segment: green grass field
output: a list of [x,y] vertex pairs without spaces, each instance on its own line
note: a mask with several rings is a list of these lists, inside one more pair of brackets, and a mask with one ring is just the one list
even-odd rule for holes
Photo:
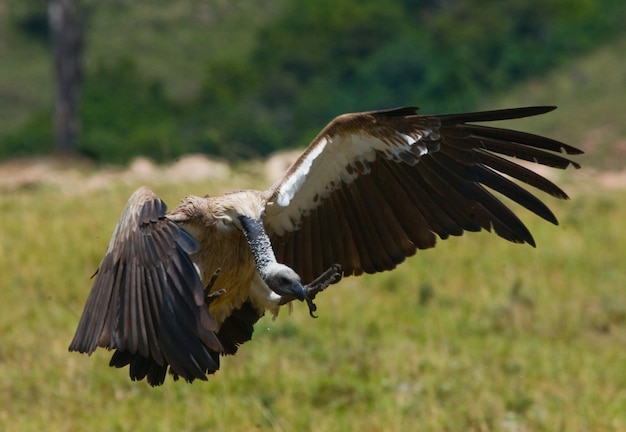
[[[223,358],[222,369],[208,382],[167,382],[160,389],[128,380],[127,371],[108,368],[109,353],[99,349],[91,358],[67,351],[95,271],[126,198],[138,184],[115,185],[90,195],[67,194],[47,185],[0,195],[2,223],[0,242],[1,313],[0,318],[0,431],[132,430],[137,431],[203,430],[422,431],[581,431],[626,430],[626,232],[622,225],[626,217],[626,191],[569,185],[573,200],[563,203],[547,198],[562,223],[557,228],[522,212],[538,243],[538,248],[510,244],[486,233],[467,235],[440,243],[436,249],[419,253],[392,273],[347,279],[318,296],[319,319],[310,319],[305,306],[297,303],[291,316],[284,310],[276,321],[265,318],[257,324],[254,339],[242,347],[237,357]],[[231,187],[258,185],[258,178],[243,175],[221,182],[153,186],[171,208],[186,194],[218,193]],[[583,173],[567,171],[567,180]]]

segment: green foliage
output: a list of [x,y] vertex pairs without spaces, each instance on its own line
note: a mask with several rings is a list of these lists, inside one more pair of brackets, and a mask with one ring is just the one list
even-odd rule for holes
[[189,150],[176,142],[177,114],[177,107],[166,98],[159,83],[142,79],[133,63],[129,60],[123,60],[112,66],[101,66],[94,71],[85,84],[81,115],[83,119],[83,133],[79,148],[80,152],[102,162],[110,162],[123,163],[138,154],[146,155],[158,161],[173,159]]
[[49,39],[48,16],[45,2],[41,0],[10,0],[6,3],[9,16],[9,20],[14,30],[26,37],[45,43],[49,43]]
[[11,132],[0,138],[0,159],[5,159],[11,157],[40,156],[49,154],[53,151],[52,122],[52,115],[48,112],[43,112],[31,117],[22,127]]
[[620,2],[612,0],[603,3],[578,0],[574,2],[542,1],[483,2],[479,0],[423,3],[418,8],[414,2],[345,1],[293,2],[282,13],[259,32],[258,41],[249,60],[248,69],[262,75],[242,87],[243,79],[237,82],[238,93],[256,110],[247,112],[246,120],[254,124],[259,119],[278,132],[266,138],[268,148],[305,144],[315,132],[305,130],[312,124],[322,125],[339,113],[419,103],[433,112],[470,109],[478,105],[485,95],[502,90],[523,79],[543,73],[622,30],[617,18],[606,19],[608,9],[615,16],[625,17],[626,7]]
[[282,15],[260,32],[259,40],[252,58],[253,64],[265,72],[261,97],[271,106],[287,103],[291,105],[297,97],[301,87],[305,87],[317,77],[330,74],[338,80],[337,84],[348,84],[371,55],[393,40],[399,32],[398,26],[407,25],[403,21],[400,9],[388,4],[371,0],[367,1],[345,0],[340,2],[326,0],[318,2],[296,1]]
[[[158,9],[120,0],[121,9],[88,0],[84,3],[88,18],[87,59],[82,109],[83,133],[79,151],[103,162],[123,162],[140,153],[162,161],[193,150],[232,159],[260,157],[282,148],[305,145],[325,123],[340,113],[416,104],[431,112],[448,112],[475,108],[493,93],[498,93],[523,80],[540,75],[623,33],[626,5],[622,0],[513,0],[505,2],[473,0],[425,1],[340,0],[272,2],[236,7],[227,2],[210,4],[189,0],[167,3]],[[52,135],[37,118],[0,137],[1,157],[11,156],[16,142],[34,141],[26,148],[45,149],[42,140]],[[10,17],[14,29],[35,38],[42,15],[42,4],[36,0],[10,1]],[[204,73],[192,80],[191,65],[204,66]],[[119,31],[112,35],[103,24],[114,22]],[[126,25],[137,17],[139,25]]]

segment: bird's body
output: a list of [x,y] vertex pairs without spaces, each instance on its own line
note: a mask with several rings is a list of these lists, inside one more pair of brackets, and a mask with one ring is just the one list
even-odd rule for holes
[[198,241],[198,251],[190,256],[200,272],[200,276],[203,286],[207,286],[212,276],[219,270],[219,276],[211,289],[212,293],[224,288],[224,293],[214,299],[209,306],[210,312],[219,325],[231,314],[232,310],[239,307],[252,295],[254,302],[254,306],[261,313],[272,306],[270,302],[271,292],[263,283],[258,274],[252,253],[237,216],[243,215],[256,219],[260,218],[260,211],[263,207],[260,191],[236,191],[217,198],[207,197],[186,197],[183,203],[166,216],[170,219],[177,222]]
[[542,202],[511,179],[530,185],[561,199],[568,196],[550,181],[513,161],[512,157],[557,168],[579,165],[560,155],[582,153],[574,147],[537,135],[474,124],[537,115],[552,110],[551,106],[437,116],[417,116],[415,107],[338,116],[316,138],[281,179],[265,191],[242,190],[215,197],[188,197],[168,214],[163,202],[147,188],[138,189],[129,200],[99,269],[70,350],[91,353],[98,346],[116,350],[110,364],[118,367],[129,365],[132,380],[147,377],[151,385],[162,384],[167,370],[188,380],[204,379],[219,368],[219,354],[234,354],[240,345],[251,338],[254,324],[267,310],[276,316],[280,307],[296,299],[307,300],[311,314],[315,311],[314,295],[345,276],[390,270],[419,249],[434,247],[437,237],[443,239],[470,231],[489,230],[512,242],[535,244],[532,236],[516,215],[490,191],[497,191],[556,225],[556,218]]

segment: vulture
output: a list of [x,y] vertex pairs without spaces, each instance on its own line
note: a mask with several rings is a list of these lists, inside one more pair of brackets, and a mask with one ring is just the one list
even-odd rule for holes
[[296,300],[307,302],[311,316],[315,311],[314,296],[344,277],[391,270],[419,249],[434,248],[437,239],[461,235],[466,231],[492,231],[510,242],[536,244],[530,232],[515,214],[493,192],[503,195],[553,224],[559,223],[550,209],[520,182],[562,199],[569,198],[556,184],[516,161],[520,160],[561,169],[580,166],[565,155],[582,154],[578,149],[547,137],[483,124],[538,115],[552,111],[556,107],[540,106],[446,115],[419,115],[416,106],[340,115],[328,124],[280,179],[266,190],[238,190],[216,197],[187,196],[172,212],[150,189],[143,187],[132,194],[114,231],[107,250],[94,276],[94,282],[69,350],[90,354],[99,346],[114,351],[109,365],[128,368],[131,380],[146,380],[152,386],[163,384],[169,370],[174,379],[203,380],[218,370],[221,356],[235,354],[241,344],[251,339],[254,325],[266,311],[276,316],[280,307]]

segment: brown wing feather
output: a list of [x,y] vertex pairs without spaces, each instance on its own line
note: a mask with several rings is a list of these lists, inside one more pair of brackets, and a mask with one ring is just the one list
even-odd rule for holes
[[[469,123],[512,119],[536,115],[551,111],[553,107],[523,108],[438,116],[418,116],[413,108],[345,115],[338,117],[325,128],[283,178],[273,186],[267,208],[266,224],[273,242],[279,244],[276,258],[293,267],[307,283],[323,271],[330,261],[342,264],[345,275],[376,272],[390,269],[420,248],[435,246],[435,234],[442,239],[468,231],[491,230],[507,240],[535,245],[533,237],[517,216],[490,191],[495,191],[509,198],[550,222],[557,224],[556,217],[542,201],[513,180],[528,184],[559,198],[567,198],[566,194],[552,182],[507,158],[515,158],[557,168],[579,165],[561,154],[581,154],[581,150],[548,138],[523,132]],[[309,240],[311,233],[315,233],[316,241]]]
[[69,349],[90,354],[99,346],[116,350],[110,364],[119,367],[129,364],[131,379],[147,378],[151,385],[162,383],[169,365],[171,373],[187,380],[206,379],[206,374],[215,372],[219,366],[219,353],[222,347],[215,333],[217,327],[206,306],[202,284],[189,255],[197,249],[196,242],[187,232],[165,217],[167,206],[148,189],[141,188],[131,196],[112,237],[108,250],[98,269],[93,286]]

